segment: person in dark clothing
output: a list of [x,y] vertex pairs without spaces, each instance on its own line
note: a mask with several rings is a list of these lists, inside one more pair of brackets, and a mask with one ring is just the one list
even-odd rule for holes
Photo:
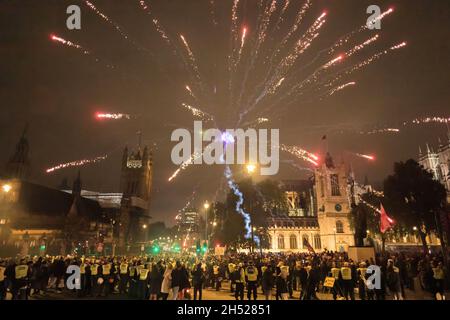
[[172,279],[171,286],[173,294],[173,300],[177,300],[179,296],[179,294],[178,294],[182,287],[182,275],[181,264],[178,260],[176,263],[176,267],[173,269],[172,274]]
[[306,270],[303,266],[301,266],[298,271],[299,279],[299,283],[300,289],[299,287],[300,293],[300,300],[302,300],[304,299],[306,294],[307,282],[308,274]]
[[316,294],[316,288],[320,281],[320,271],[317,265],[313,265],[308,275],[306,286],[306,291],[304,300],[319,300],[319,299]]
[[271,294],[274,284],[275,280],[274,279],[273,270],[271,266],[270,265],[263,271],[262,278],[262,289],[264,293],[266,300],[270,300]]
[[192,273],[192,281],[194,289],[194,300],[197,300],[197,292],[198,294],[199,300],[202,300],[202,291],[203,283],[205,280],[205,278],[201,263],[200,263],[196,265],[195,269]]
[[157,300],[161,294],[161,288],[163,277],[161,262],[159,262],[154,266],[153,266],[151,271],[150,278],[150,300]]

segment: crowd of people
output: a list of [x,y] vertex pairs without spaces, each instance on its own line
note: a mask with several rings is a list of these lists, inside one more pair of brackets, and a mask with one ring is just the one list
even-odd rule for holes
[[[186,299],[203,300],[203,289],[210,288],[217,291],[226,290],[237,300],[256,300],[257,298],[283,300],[291,299],[310,300],[318,300],[318,293],[328,293],[335,299],[355,299],[355,291],[360,300],[406,299],[405,288],[413,291],[419,289],[429,293],[434,299],[445,299],[447,272],[444,266],[442,256],[436,255],[402,254],[384,254],[368,261],[352,261],[345,253],[325,252],[318,254],[303,253],[299,254],[268,254],[231,253],[223,256],[187,254],[164,254],[134,257],[124,256],[109,257],[59,256],[29,257],[18,259],[13,258],[0,260],[0,300],[6,299],[8,291],[13,299],[25,300],[34,295],[46,296],[50,292],[73,292],[76,297],[83,298],[106,297],[112,294],[120,294],[123,298],[147,300],[181,300]],[[78,286],[67,286],[73,279],[67,269],[72,265],[78,266],[81,275],[73,284]],[[368,266],[377,266],[378,274],[373,268],[367,273]],[[366,281],[372,276],[371,272],[375,272],[371,282]],[[294,291],[300,294],[294,297]]]

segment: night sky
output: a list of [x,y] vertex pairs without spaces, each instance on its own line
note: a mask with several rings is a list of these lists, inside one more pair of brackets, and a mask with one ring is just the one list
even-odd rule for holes
[[[108,154],[109,158],[102,162],[81,168],[84,189],[118,192],[122,151],[125,146],[136,147],[138,140],[136,132],[142,130],[143,144],[154,147],[154,177],[151,214],[154,218],[172,224],[177,213],[196,189],[196,203],[212,200],[221,182],[223,167],[191,166],[170,183],[166,181],[177,168],[170,159],[172,129],[183,127],[192,128],[194,117],[179,105],[184,101],[195,105],[183,87],[190,82],[188,71],[155,30],[150,17],[140,8],[138,0],[92,0],[96,7],[113,20],[130,36],[126,41],[110,24],[99,17],[81,1],[45,0],[2,0],[0,5],[0,98],[2,109],[0,120],[0,162],[5,163],[13,152],[24,126],[28,121],[33,181],[55,187],[66,177],[72,182],[78,168],[72,168],[46,174],[45,169],[60,163]],[[321,154],[325,148],[321,137],[326,134],[330,151],[336,158],[351,162],[360,181],[366,174],[372,183],[380,182],[392,171],[393,162],[417,157],[418,147],[428,142],[436,147],[438,135],[444,140],[448,129],[442,124],[400,126],[402,122],[425,116],[449,117],[450,79],[450,2],[446,0],[367,1],[363,0],[319,0],[314,3],[296,35],[297,39],[325,9],[328,21],[320,31],[320,35],[292,69],[300,79],[329,60],[325,58],[305,69],[319,51],[330,46],[334,41],[365,23],[367,19],[366,7],[376,3],[384,10],[394,6],[396,12],[382,20],[382,30],[359,33],[345,46],[337,50],[335,56],[379,32],[380,40],[345,62],[348,67],[385,48],[406,41],[407,47],[390,53],[374,63],[344,79],[358,84],[325,99],[319,99],[317,94],[308,92],[291,104],[282,103],[271,108],[269,128],[280,128],[281,142]],[[230,32],[231,0],[216,0],[215,10],[218,26],[213,24],[208,0],[148,0],[154,17],[158,18],[181,53],[185,53],[178,34],[184,34],[195,56],[207,93],[201,108],[215,115],[221,128],[234,128],[237,109],[229,106],[227,60],[230,49]],[[261,49],[263,57],[281,40],[303,1],[293,0],[284,24],[277,32],[270,32]],[[257,0],[243,0],[239,12],[239,30],[244,24],[249,30],[249,38],[254,36],[258,11]],[[66,7],[71,4],[79,4],[82,10],[82,30],[66,29]],[[362,135],[343,129],[368,130],[377,127],[400,127],[401,134]],[[133,114],[132,120],[98,121],[93,115],[98,111]],[[92,55],[83,55],[81,51],[50,41],[51,33],[84,46]],[[283,163],[277,178],[303,178],[305,174]],[[257,63],[250,76],[249,88],[267,66]],[[370,162],[354,156],[352,152],[376,155],[376,161]],[[243,64],[248,64],[251,40],[244,49]],[[282,153],[282,160],[294,159]],[[305,162],[297,160],[298,165],[307,166]]]

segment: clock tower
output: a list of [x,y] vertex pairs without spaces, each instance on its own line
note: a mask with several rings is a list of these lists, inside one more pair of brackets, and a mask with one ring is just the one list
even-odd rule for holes
[[317,199],[317,212],[322,248],[334,251],[348,251],[348,246],[354,246],[354,234],[350,224],[350,209],[347,185],[347,178],[344,164],[335,165],[333,159],[329,153],[327,153],[324,163],[317,167],[314,172],[315,182],[314,186]]

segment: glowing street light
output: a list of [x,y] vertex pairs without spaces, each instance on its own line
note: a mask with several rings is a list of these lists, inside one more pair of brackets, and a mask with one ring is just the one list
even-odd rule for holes
[[143,224],[142,227],[144,229],[148,228],[147,227],[147,224]]
[[248,174],[252,174],[254,173],[256,169],[256,165],[252,164],[247,164],[246,169]]
[[204,206],[204,209],[209,209],[210,205],[208,202],[209,201],[206,201],[203,206]]
[[2,190],[6,193],[10,192],[12,188],[13,187],[9,184],[5,184],[2,186]]
[[417,231],[418,229],[415,225],[413,228],[414,231]]

